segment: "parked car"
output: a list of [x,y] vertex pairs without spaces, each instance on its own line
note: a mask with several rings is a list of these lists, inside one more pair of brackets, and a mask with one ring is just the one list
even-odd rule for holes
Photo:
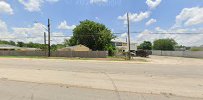
[[147,57],[153,53],[149,50],[137,50],[136,52],[136,56],[143,57]]

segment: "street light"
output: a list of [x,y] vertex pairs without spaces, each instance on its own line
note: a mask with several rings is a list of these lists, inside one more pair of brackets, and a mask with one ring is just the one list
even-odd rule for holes
[[37,23],[43,28],[47,31],[49,30],[44,26],[38,22],[36,21],[33,23]]

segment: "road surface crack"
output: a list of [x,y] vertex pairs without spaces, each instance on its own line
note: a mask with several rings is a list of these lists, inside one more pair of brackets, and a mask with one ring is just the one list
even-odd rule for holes
[[103,72],[101,72],[105,74],[103,75],[106,75],[112,83],[113,86],[117,95],[118,99],[119,100],[121,100],[121,97],[117,87],[114,81],[107,73]]

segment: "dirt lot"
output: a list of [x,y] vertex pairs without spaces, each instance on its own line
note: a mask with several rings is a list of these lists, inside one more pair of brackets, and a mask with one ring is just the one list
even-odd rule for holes
[[138,59],[142,59],[147,61],[148,63],[161,64],[172,64],[187,65],[203,65],[203,58],[201,59],[195,58],[191,58],[177,57],[162,56],[158,56],[152,55],[150,57],[146,58],[139,58],[138,56]]

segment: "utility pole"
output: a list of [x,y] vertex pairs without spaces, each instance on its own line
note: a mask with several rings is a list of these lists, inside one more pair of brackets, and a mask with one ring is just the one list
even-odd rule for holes
[[130,45],[131,47],[130,40],[130,25],[129,14],[127,12],[127,22],[128,26],[127,24],[128,28],[128,50],[129,48],[128,55],[128,59],[131,60],[131,49]]
[[46,32],[44,32],[44,45],[45,49],[44,47],[45,51],[45,56],[47,54],[47,50],[46,37]]
[[48,19],[48,57],[52,56],[51,55],[51,51],[50,40],[50,32],[51,34],[50,29],[50,19]]

